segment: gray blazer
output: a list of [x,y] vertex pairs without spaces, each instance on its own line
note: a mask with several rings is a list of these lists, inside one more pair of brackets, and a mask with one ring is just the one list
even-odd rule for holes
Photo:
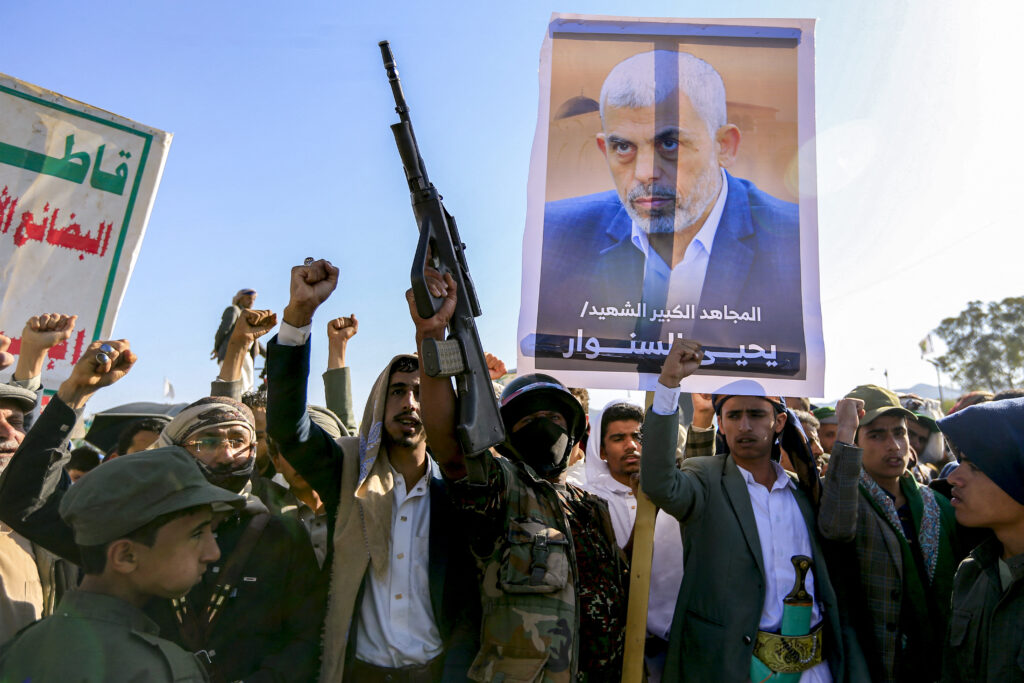
[[[688,457],[678,470],[675,465],[678,415],[664,416],[649,411],[643,428],[644,442],[640,485],[657,506],[680,520],[684,547],[685,570],[673,621],[664,679],[685,682],[748,682],[750,662],[765,597],[765,573],[757,526],[744,479],[731,456]],[[827,659],[835,682],[863,679],[846,676],[845,649],[836,598],[816,530],[815,515],[807,498],[799,489],[795,494],[809,533],[813,552],[816,596],[822,604]]]

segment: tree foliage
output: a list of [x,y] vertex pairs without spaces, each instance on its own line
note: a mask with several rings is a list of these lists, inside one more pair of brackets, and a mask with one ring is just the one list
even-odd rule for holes
[[985,389],[995,392],[1005,389],[1020,388],[1024,383],[1024,297],[1010,297],[1001,301],[986,303],[972,301],[958,316],[944,319],[934,332],[947,344],[947,352],[937,359],[938,365],[966,390]]

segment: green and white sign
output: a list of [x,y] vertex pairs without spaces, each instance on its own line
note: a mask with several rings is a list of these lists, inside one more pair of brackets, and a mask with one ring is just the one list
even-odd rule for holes
[[79,315],[75,330],[69,341],[51,350],[43,374],[44,386],[52,388],[66,377],[88,343],[110,335],[138,254],[170,145],[172,135],[4,75],[0,73],[0,333],[12,338],[11,353],[18,353],[22,328],[27,318],[47,311]]

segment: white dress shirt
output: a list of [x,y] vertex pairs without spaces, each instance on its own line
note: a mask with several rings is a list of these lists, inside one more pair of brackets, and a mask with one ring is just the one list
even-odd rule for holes
[[394,668],[424,664],[442,652],[442,641],[431,609],[429,584],[429,539],[430,523],[429,484],[430,470],[407,492],[403,476],[392,468],[395,482],[389,565],[385,577],[378,578],[372,567],[368,570],[363,598],[359,607],[359,620],[356,644],[356,658],[377,666]]
[[[778,632],[781,627],[783,612],[783,600],[793,589],[797,573],[791,559],[795,555],[813,556],[807,525],[794,495],[795,484],[780,464],[771,462],[776,479],[770,490],[755,481],[753,475],[743,467],[739,468],[747,487],[754,513],[765,570],[765,599],[758,629],[768,632]],[[833,680],[826,660],[801,675],[801,683],[827,683]],[[811,569],[805,579],[805,588],[814,601],[810,624],[813,629],[821,620],[820,602],[815,595],[815,571]]]
[[311,330],[311,324],[300,327],[295,327],[282,320],[277,337],[278,344],[289,346],[297,346],[304,345],[310,336]]
[[[678,521],[662,511],[658,511],[655,524],[654,543],[648,606],[647,631],[667,641],[683,574],[683,555],[681,535]],[[612,405],[624,401],[617,399],[610,402],[596,417],[593,423],[598,428],[588,442],[586,457],[587,478],[581,488],[602,498],[607,502],[617,544],[621,547],[625,546],[632,532],[636,517],[637,501],[631,489],[613,478],[609,472],[607,464],[600,456],[600,427],[604,411]]]
[[[659,510],[656,517],[651,575],[648,606],[647,631],[663,639],[668,639],[683,574],[683,550],[678,520]],[[610,474],[604,474],[583,488],[607,501],[617,543],[622,548],[628,542],[636,517],[636,500],[630,488],[613,479]]]
[[[408,491],[404,477],[392,467],[394,481],[390,553],[386,576],[378,578],[372,567],[368,570],[359,615],[355,655],[357,659],[380,667],[397,668],[424,664],[441,654],[443,643],[435,621],[430,601],[429,570],[430,494],[429,481],[434,465],[429,459],[427,473]],[[305,344],[310,334],[310,325],[298,328],[282,321],[278,335],[278,344],[294,346]],[[335,562],[341,560],[336,551]]]

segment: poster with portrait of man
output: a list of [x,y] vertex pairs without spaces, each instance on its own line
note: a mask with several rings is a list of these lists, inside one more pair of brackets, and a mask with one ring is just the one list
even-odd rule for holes
[[736,20],[638,19],[553,15],[541,53],[539,118],[531,162],[519,332],[519,372],[549,372],[572,386],[651,390],[674,338],[699,340],[706,350],[701,369],[682,385],[685,391],[711,392],[742,379],[753,380],[771,395],[820,396],[823,390],[824,357],[819,297],[814,137],[813,20]]

